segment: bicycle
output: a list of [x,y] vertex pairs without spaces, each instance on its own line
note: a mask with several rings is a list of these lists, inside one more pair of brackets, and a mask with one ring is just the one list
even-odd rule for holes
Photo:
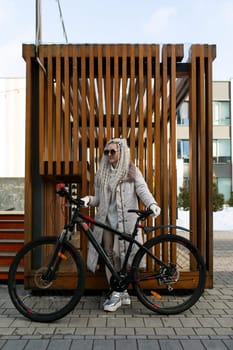
[[[132,234],[117,231],[85,214],[80,211],[84,204],[81,199],[75,199],[63,185],[58,185],[57,194],[64,198],[73,206],[72,213],[69,223],[65,225],[59,236],[48,236],[33,240],[25,245],[16,255],[10,267],[8,283],[8,291],[14,305],[21,314],[33,321],[44,322],[50,322],[60,319],[72,311],[80,300],[85,290],[86,268],[80,253],[70,242],[75,225],[83,232],[93,245],[111,272],[110,291],[123,291],[131,285],[132,291],[138,298],[143,305],[153,312],[160,314],[175,314],[183,312],[195,304],[204,290],[206,270],[204,261],[198,249],[185,237],[169,233],[158,235],[141,244],[135,239],[138,229],[142,229],[145,235],[158,230],[166,229],[167,231],[178,230],[189,233],[190,231],[182,227],[169,225],[148,227],[139,222],[145,221],[152,212],[148,210],[129,210],[129,214],[136,213],[137,217]],[[116,271],[101,245],[96,240],[92,233],[92,225],[96,225],[117,235],[128,243],[126,255],[120,271]],[[127,268],[129,256],[134,244],[139,246],[130,268]],[[66,289],[64,283],[64,277],[68,274],[71,278],[73,284]],[[24,283],[20,282],[16,276],[23,270],[24,276]]]

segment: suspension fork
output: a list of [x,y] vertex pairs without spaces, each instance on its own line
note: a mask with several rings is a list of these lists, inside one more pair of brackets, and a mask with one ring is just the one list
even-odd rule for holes
[[67,259],[66,258],[64,254],[64,245],[63,245],[65,237],[66,231],[66,229],[64,228],[57,240],[54,251],[53,252],[47,265],[47,269],[42,275],[42,279],[48,281],[52,281],[50,280],[54,279],[56,273],[59,267],[61,260]]

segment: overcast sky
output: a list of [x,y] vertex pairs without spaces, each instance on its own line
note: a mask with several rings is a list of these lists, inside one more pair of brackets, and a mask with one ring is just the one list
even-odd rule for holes
[[[152,43],[160,44],[173,43],[184,43],[186,48],[191,44],[199,43],[216,44],[217,48],[217,57],[214,62],[213,69],[213,80],[228,80],[233,78],[233,0],[185,0],[120,0],[116,1],[96,0],[60,0],[66,33],[69,43]],[[0,77],[25,77],[25,63],[22,57],[22,43],[35,43],[36,39],[35,0],[0,0]],[[42,36],[42,43],[66,43],[59,14],[57,0],[41,0]]]

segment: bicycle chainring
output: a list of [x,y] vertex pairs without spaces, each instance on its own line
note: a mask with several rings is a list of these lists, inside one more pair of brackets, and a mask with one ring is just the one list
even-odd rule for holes
[[160,274],[160,278],[158,279],[159,285],[166,284],[168,285],[176,283],[178,281],[180,277],[180,273],[175,264],[171,264],[167,267],[165,267],[161,269]]
[[121,275],[121,280],[119,281],[112,276],[111,276],[110,280],[110,284],[111,290],[119,292],[122,292],[128,288],[128,284],[129,284],[127,280],[125,275]]

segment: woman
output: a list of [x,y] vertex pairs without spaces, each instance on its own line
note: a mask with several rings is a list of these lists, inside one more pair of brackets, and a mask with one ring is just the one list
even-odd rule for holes
[[[146,206],[151,209],[155,218],[160,214],[160,209],[149,189],[139,169],[131,162],[126,139],[116,138],[107,142],[99,167],[95,177],[95,195],[82,198],[86,205],[99,208],[94,219],[105,223],[120,231],[132,233],[136,219],[136,213],[127,213],[130,208],[138,209],[138,196]],[[118,271],[124,259],[127,243],[119,239],[118,235],[113,235],[111,232],[95,227],[94,233],[98,241],[103,243],[104,249]],[[112,292],[110,298],[106,300],[103,305],[105,311],[115,311],[123,304],[130,304],[131,301],[127,291],[122,293],[116,292]],[[98,254],[90,243],[88,252],[87,263],[88,268],[95,273],[98,259]],[[106,276],[109,283],[111,274],[106,266]],[[129,263],[131,263],[137,248],[137,246],[130,256]],[[142,236],[140,231],[137,238],[142,244]]]

